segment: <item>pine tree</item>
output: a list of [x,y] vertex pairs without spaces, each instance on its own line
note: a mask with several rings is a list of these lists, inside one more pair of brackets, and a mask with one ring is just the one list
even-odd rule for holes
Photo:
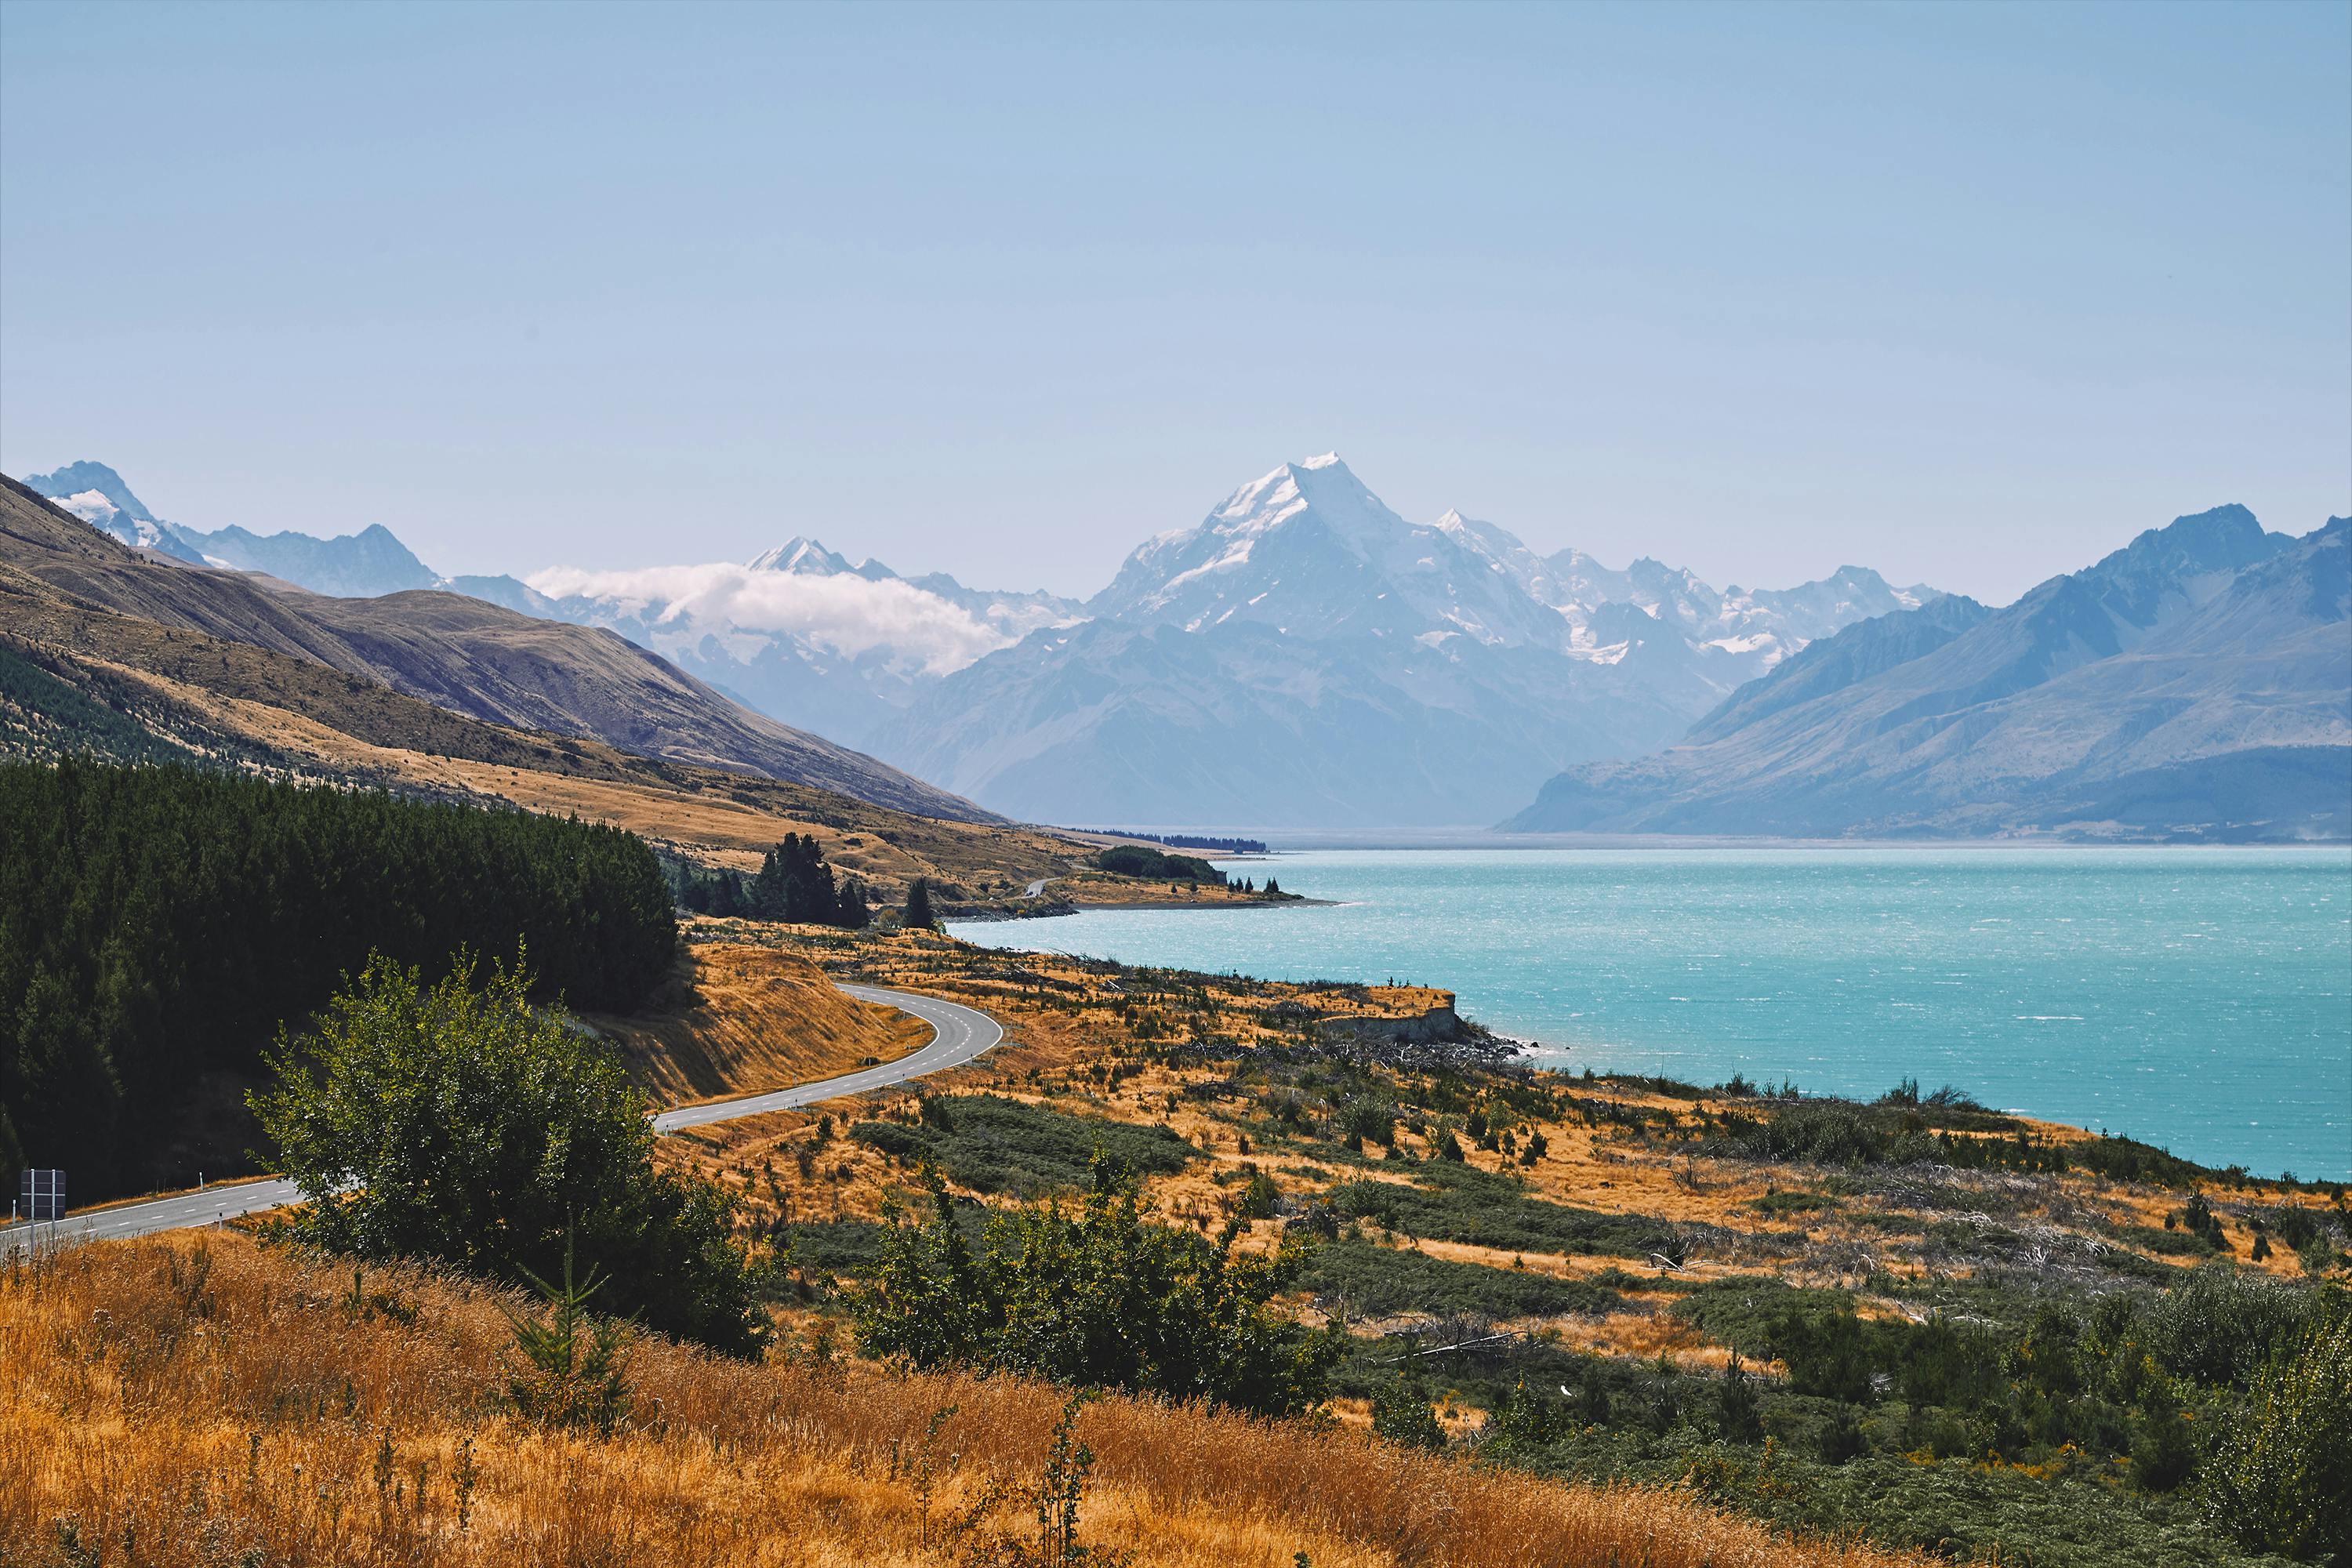
[[908,929],[934,930],[937,926],[937,919],[933,908],[927,879],[919,877],[910,884],[902,913],[902,925]]

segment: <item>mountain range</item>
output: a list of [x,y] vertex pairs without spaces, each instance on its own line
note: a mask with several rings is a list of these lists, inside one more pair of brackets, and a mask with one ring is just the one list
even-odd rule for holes
[[[1427,524],[1400,518],[1333,455],[1283,465],[1235,490],[1197,524],[1148,538],[1091,599],[971,589],[941,573],[910,578],[797,536],[745,562],[611,571],[559,564],[519,576],[443,578],[380,527],[333,538],[188,529],[156,518],[103,464],[78,463],[30,481],[83,520],[151,556],[260,574],[284,603],[320,595],[307,617],[320,626],[375,620],[381,647],[399,618],[364,608],[383,595],[434,601],[407,618],[453,646],[491,649],[547,621],[614,633],[737,725],[778,720],[854,745],[940,787],[938,800],[1035,821],[1343,828],[1504,823],[1515,830],[1829,835],[2053,833],[2284,838],[2352,834],[2352,638],[2346,625],[2342,520],[2297,540],[2266,531],[2241,506],[2185,517],[1998,610],[1852,565],[1788,590],[1715,589],[1690,572],[1645,558],[1612,570],[1574,548],[1539,556],[1503,527],[1451,510]],[[518,723],[583,723],[543,697],[561,679],[547,667],[512,682],[411,658],[400,679]],[[658,709],[597,721],[642,750],[662,743]],[[741,735],[715,748],[705,735],[701,754],[760,754]],[[475,626],[492,604],[516,616]]]
[[1895,589],[1863,567],[1784,593],[1717,592],[1691,574],[1646,559],[1612,573],[1573,549],[1540,558],[1504,528],[1449,511],[1432,524],[1410,523],[1386,506],[1333,454],[1280,467],[1236,490],[1196,526],[1155,536],[1133,552],[1077,626],[1050,628],[950,674],[872,741],[877,752],[1011,813],[1042,819],[1360,827],[1486,823],[1523,804],[1540,779],[1565,763],[1632,755],[1669,742],[1739,685],[1811,639],[1860,618],[1928,602],[1933,589]]
[[2046,581],[2002,610],[1952,598],[1858,624],[1803,649],[1698,721],[1679,743],[1649,756],[1566,770],[1505,826],[1515,830],[1818,835],[2038,833],[2265,839],[2341,838],[2352,831],[2352,519],[2336,518],[2300,539],[2265,531],[2243,506],[2225,506],[2149,531],[2090,567]]
[[1664,745],[1739,685],[1811,641],[1862,618],[1929,602],[1933,589],[1895,588],[1861,566],[1786,591],[1716,590],[1690,573],[1646,558],[1612,571],[1575,549],[1540,557],[1504,528],[1450,511],[1431,524],[1407,522],[1330,455],[1278,468],[1234,491],[1199,525],[1147,540],[1093,599],[969,588],[942,573],[909,577],[797,536],[745,562],[608,571],[558,565],[520,576],[440,577],[379,526],[336,538],[194,530],[158,520],[104,464],[79,462],[27,482],[124,542],[343,596],[444,588],[533,616],[608,629],[770,717],[859,746],[1010,815],[1038,820],[1372,826],[1485,822],[1516,808],[1560,766]]

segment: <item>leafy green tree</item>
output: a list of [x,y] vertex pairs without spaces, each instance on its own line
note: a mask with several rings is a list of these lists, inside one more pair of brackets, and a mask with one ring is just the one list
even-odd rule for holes
[[269,1058],[276,1087],[248,1098],[286,1172],[310,1202],[292,1223],[299,1235],[321,1247],[367,1258],[423,1258],[506,1281],[552,1276],[573,1247],[610,1279],[611,1308],[663,1331],[738,1353],[756,1352],[766,1332],[752,1268],[732,1238],[730,1201],[713,1186],[656,1172],[647,1108],[608,1048],[577,1030],[560,1010],[534,1007],[522,965],[499,966],[478,986],[472,961],[428,987],[416,971],[379,957],[320,1014],[316,1033],[298,1039],[282,1031]]
[[910,883],[904,906],[901,923],[907,929],[933,930],[938,923],[926,878],[918,877]]
[[914,1223],[893,1203],[871,1282],[852,1302],[859,1338],[866,1353],[927,1366],[964,1365],[1212,1403],[1268,1415],[1297,1413],[1326,1398],[1329,1370],[1346,1349],[1343,1331],[1311,1331],[1282,1316],[1271,1302],[1305,1263],[1299,1245],[1287,1240],[1272,1254],[1241,1255],[1234,1250],[1244,1223],[1231,1220],[1215,1241],[1150,1221],[1135,1178],[1124,1163],[1098,1152],[1090,1164],[1091,1191],[1075,1214],[1054,1203],[992,1214],[974,1247],[940,1178],[926,1163],[921,1173],[936,1211],[929,1224]]
[[2321,1562],[2352,1563],[2352,1300],[2334,1291],[2298,1351],[2277,1359],[2255,1376],[2246,1405],[2225,1427],[2201,1479],[2208,1516],[2213,1525],[2252,1549]]

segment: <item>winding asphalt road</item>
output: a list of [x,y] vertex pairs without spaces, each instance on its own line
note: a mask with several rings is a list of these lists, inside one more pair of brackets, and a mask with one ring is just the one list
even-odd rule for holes
[[[932,1026],[933,1039],[912,1054],[878,1066],[772,1092],[676,1109],[656,1114],[652,1125],[659,1133],[708,1125],[890,1087],[968,1062],[1002,1041],[1003,1028],[992,1017],[971,1007],[913,993],[860,985],[842,985],[838,988],[856,1000],[898,1008]],[[268,1178],[68,1216],[58,1227],[60,1237],[77,1240],[124,1237],[205,1225],[299,1202],[299,1189],[286,1178]],[[29,1226],[0,1227],[0,1247],[23,1237]]]

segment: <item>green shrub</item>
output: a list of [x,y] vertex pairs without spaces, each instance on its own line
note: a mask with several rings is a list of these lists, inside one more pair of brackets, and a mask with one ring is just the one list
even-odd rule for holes
[[1384,1440],[1412,1447],[1435,1451],[1445,1446],[1445,1436],[1423,1385],[1415,1379],[1400,1376],[1376,1389],[1371,1400],[1371,1422],[1374,1432]]
[[911,1127],[893,1121],[863,1121],[849,1128],[849,1136],[904,1163],[930,1163],[951,1181],[977,1192],[1031,1195],[1077,1190],[1087,1184],[1093,1155],[1099,1149],[1142,1175],[1170,1174],[1200,1158],[1199,1152],[1171,1130],[1067,1113],[993,1095],[925,1097],[923,1123]]
[[1351,1099],[1342,1107],[1338,1118],[1338,1131],[1342,1138],[1392,1148],[1394,1142],[1394,1108],[1384,1100],[1366,1095]]
[[935,1214],[928,1224],[910,1223],[892,1203],[872,1280],[852,1301],[859,1339],[866,1353],[927,1367],[965,1365],[1226,1405],[1262,1415],[1297,1414],[1326,1397],[1330,1368],[1347,1349],[1342,1331],[1310,1331],[1276,1312],[1272,1299],[1297,1276],[1305,1258],[1295,1241],[1270,1254],[1241,1255],[1233,1249],[1242,1226],[1233,1221],[1216,1241],[1147,1221],[1135,1175],[1109,1154],[1098,1154],[1092,1163],[1090,1191],[1076,1214],[1053,1202],[991,1215],[977,1248],[969,1243],[941,1180],[926,1167]]
[[1805,1191],[1784,1190],[1769,1193],[1749,1202],[1747,1206],[1763,1214],[1778,1216],[1814,1213],[1837,1208],[1839,1200],[1825,1194]]
[[2135,1483],[2149,1491],[2168,1492],[2177,1489],[2187,1480],[2197,1465],[2199,1457],[2190,1422],[2182,1415],[2158,1411],[2146,1425],[2132,1451],[2132,1478]]
[[545,1322],[502,1307],[515,1335],[514,1350],[521,1359],[506,1366],[508,1404],[524,1423],[542,1429],[587,1431],[602,1438],[612,1437],[629,1410],[629,1394],[622,1363],[621,1325],[616,1320],[591,1318],[586,1305],[604,1283],[593,1269],[585,1279],[574,1281],[572,1251],[567,1247],[560,1288],[525,1270],[525,1278],[551,1309]]
[[[1529,1387],[1524,1378],[1517,1383],[1490,1414],[1482,1430],[1482,1439],[1506,1454],[1517,1448],[1538,1447],[1554,1442],[1572,1432],[1575,1422],[1565,1403]],[[1589,1415],[1598,1406],[1600,1419],[1605,1422],[1607,1396],[1604,1386],[1583,1401]]]
[[1717,1431],[1727,1439],[1738,1442],[1759,1441],[1764,1436],[1759,1415],[1760,1402],[1753,1378],[1742,1366],[1738,1352],[1733,1353],[1725,1374],[1717,1388],[1716,1411]]
[[2159,1364],[2172,1373],[2207,1384],[2244,1385],[2261,1367],[2303,1337],[2317,1299],[2312,1292],[2221,1264],[2198,1268],[2150,1306],[2140,1332]]
[[1472,1314],[1498,1319],[1606,1311],[1619,1300],[1615,1292],[1581,1281],[1559,1279],[1538,1273],[1432,1258],[1418,1251],[1382,1247],[1365,1241],[1342,1239],[1318,1247],[1299,1279],[1319,1298],[1343,1301],[1350,1313],[1386,1314],[1408,1310],[1440,1315]]
[[1381,1181],[1350,1182],[1336,1186],[1328,1196],[1334,1210],[1344,1217],[1375,1220],[1385,1228],[1415,1237],[1528,1252],[1574,1254],[1608,1253],[1641,1258],[1667,1243],[1672,1227],[1643,1217],[1604,1215],[1531,1196],[1509,1177],[1464,1163],[1437,1161],[1413,1166],[1416,1185]]
[[1263,1172],[1251,1166],[1248,1181],[1235,1201],[1234,1216],[1246,1221],[1271,1219],[1276,1216],[1280,1200],[1279,1187]]

